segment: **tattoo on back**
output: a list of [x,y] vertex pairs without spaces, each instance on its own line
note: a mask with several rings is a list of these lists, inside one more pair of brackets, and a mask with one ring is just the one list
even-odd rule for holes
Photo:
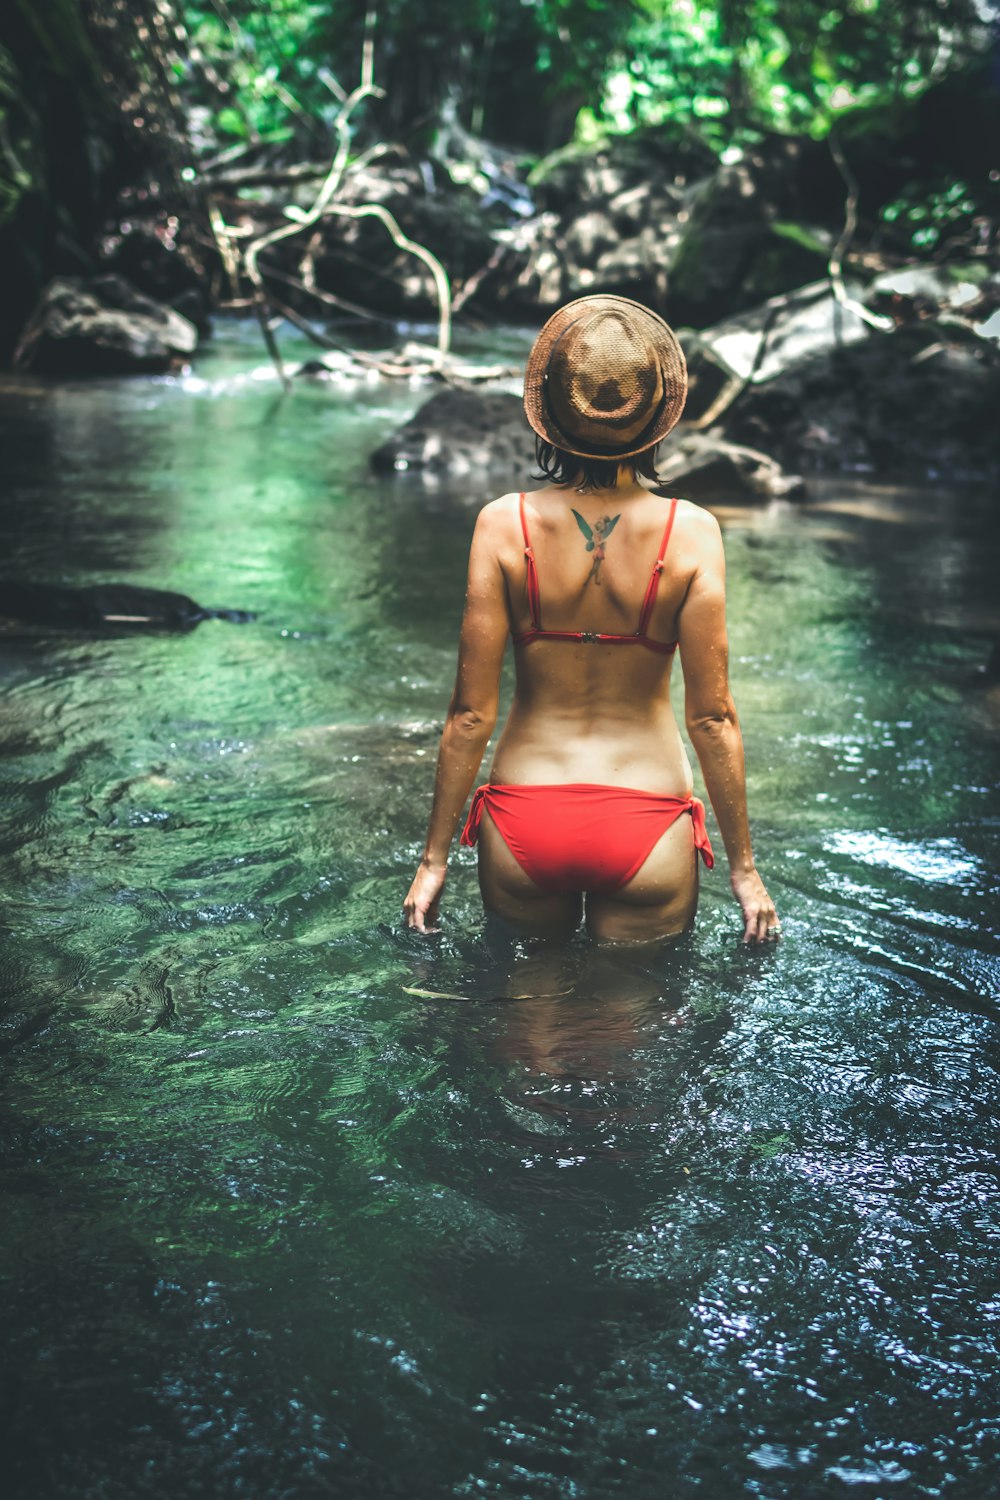
[[600,568],[605,559],[605,545],[619,518],[621,513],[612,518],[606,515],[599,517],[592,526],[574,509],[570,507],[581,532],[586,540],[586,551],[593,554],[591,570],[586,581],[593,579],[596,585],[600,586]]

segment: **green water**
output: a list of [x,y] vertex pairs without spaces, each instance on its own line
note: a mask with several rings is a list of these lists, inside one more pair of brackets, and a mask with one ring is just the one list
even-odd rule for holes
[[[366,452],[428,393],[402,384],[301,383],[281,401],[249,329],[230,327],[187,379],[8,388],[0,397],[3,573],[78,586],[112,579],[178,591],[258,617],[170,635],[9,629],[1,634],[0,1038],[7,1096],[0,1126],[4,1350],[0,1406],[5,1493],[19,1497],[494,1497],[498,1500],[775,1500],[993,1495],[1000,1453],[997,1399],[998,904],[997,690],[978,671],[996,634],[998,535],[992,497],[935,486],[919,494],[826,480],[806,507],[726,514],[734,689],[744,722],[756,851],[787,933],[777,952],[746,952],[723,866],[705,877],[696,934],[655,964],[571,950],[564,996],[530,1000],[532,960],[486,944],[469,852],[456,855],[439,941],[402,932],[398,912],[423,837],[438,726],[448,696],[472,515],[455,494],[369,474]],[[408,988],[467,997],[428,1001]]]

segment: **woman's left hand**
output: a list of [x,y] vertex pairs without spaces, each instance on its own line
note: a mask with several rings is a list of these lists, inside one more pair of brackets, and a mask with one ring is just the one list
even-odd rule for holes
[[429,933],[439,931],[438,920],[438,908],[447,873],[447,865],[428,864],[422,860],[403,905],[407,926],[421,932]]

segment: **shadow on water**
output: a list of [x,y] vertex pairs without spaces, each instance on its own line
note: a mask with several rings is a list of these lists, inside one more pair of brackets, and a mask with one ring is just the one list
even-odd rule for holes
[[365,453],[423,394],[374,384],[303,386],[279,404],[247,334],[235,327],[186,379],[29,389],[0,403],[13,480],[0,520],[7,573],[71,590],[127,585],[237,604],[255,618],[179,632],[2,634],[0,1028],[8,1100],[0,1123],[6,1358],[0,1378],[0,1419],[8,1492],[24,1497],[240,1494],[627,1500],[898,1496],[976,1500],[991,1489],[1000,1449],[988,1399],[996,1368],[998,894],[997,696],[982,670],[994,631],[997,526],[987,497],[823,480],[806,506],[726,511],[734,688],[744,723],[757,854],[784,921],[778,950],[744,950],[722,867],[705,880],[695,933],[657,955],[599,951],[581,938],[554,956],[505,945],[484,928],[469,851],[454,856],[441,937],[425,943],[400,928],[399,906],[422,842],[441,713],[450,689],[472,511],[367,472]]

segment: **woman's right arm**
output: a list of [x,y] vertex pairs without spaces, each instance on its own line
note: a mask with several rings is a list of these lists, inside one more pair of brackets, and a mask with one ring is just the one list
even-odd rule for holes
[[743,740],[728,680],[728,642],[725,613],[725,560],[719,524],[709,512],[697,510],[692,528],[697,563],[678,617],[677,635],[685,683],[685,712],[687,732],[695,749],[727,854],[732,889],[744,915],[744,943],[763,942],[777,936],[778,916],[754,863],[747,810]]
[[404,903],[407,925],[421,932],[436,931],[439,904],[446,877],[450,846],[462,811],[496,723],[501,670],[510,628],[505,579],[499,557],[510,527],[510,509],[505,497],[484,507],[477,519],[470,551],[466,598],[459,644],[456,681],[439,748],[433,801],[423,856]]

